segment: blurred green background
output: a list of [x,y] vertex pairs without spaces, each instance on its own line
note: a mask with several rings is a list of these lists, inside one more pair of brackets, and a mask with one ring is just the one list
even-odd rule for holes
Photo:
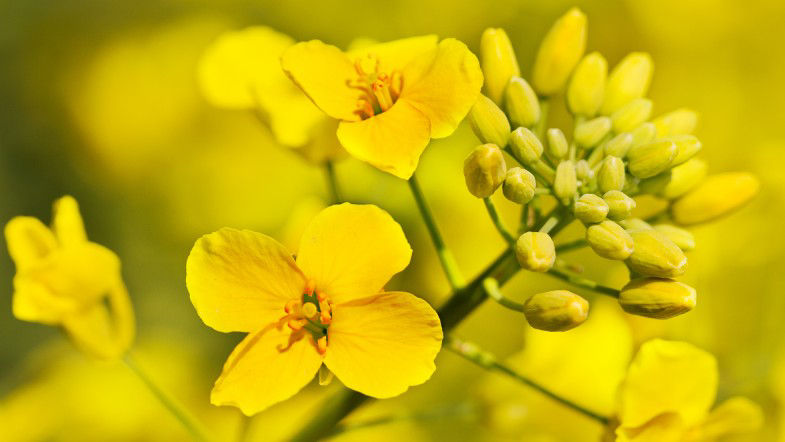
[[[690,341],[717,355],[721,373],[719,397],[746,394],[764,406],[767,420],[764,430],[743,440],[785,440],[781,419],[785,417],[785,277],[785,236],[781,227],[785,211],[785,105],[785,4],[781,1],[476,1],[417,0],[379,1],[161,1],[157,2],[0,0],[0,223],[22,213],[49,221],[52,200],[69,193],[79,200],[91,239],[116,251],[123,260],[125,278],[138,314],[137,359],[200,416],[219,440],[230,440],[240,422],[238,411],[209,406],[209,390],[231,348],[242,336],[220,334],[203,325],[192,308],[184,285],[185,259],[196,238],[224,226],[253,229],[273,235],[295,248],[299,229],[327,198],[324,173],[278,145],[251,113],[213,109],[200,97],[194,71],[200,52],[222,31],[263,23],[300,40],[316,38],[344,47],[357,36],[383,40],[430,33],[459,38],[476,51],[485,27],[504,27],[515,46],[523,72],[528,75],[537,45],[552,21],[574,4],[589,15],[589,51],[600,50],[612,66],[629,51],[650,51],[656,64],[651,92],[656,114],[687,105],[701,114],[698,131],[711,172],[749,170],[763,181],[761,195],[740,213],[694,231],[699,248],[691,253],[687,282],[699,289],[699,306],[687,316],[665,322],[630,320],[636,342],[653,335]],[[1,253],[0,270],[0,440],[187,440],[187,435],[123,366],[92,363],[71,349],[57,329],[15,320],[10,311],[14,267],[6,253]],[[433,143],[424,154],[417,174],[465,274],[475,274],[503,249],[503,244],[484,212],[482,202],[470,196],[463,185],[462,159],[477,142],[465,124],[450,138]],[[406,184],[351,158],[340,162],[336,170],[348,201],[373,202],[387,209],[403,226],[415,251],[411,266],[392,283],[438,304],[449,291]],[[471,398],[482,371],[450,354],[442,354],[433,380],[401,397],[364,408],[359,414],[369,416],[459,404]],[[384,440],[396,438],[506,440],[479,416],[424,422],[404,422],[356,431],[345,439]],[[462,325],[458,333],[505,357],[523,347],[526,325],[521,315],[487,304]],[[248,432],[252,440],[278,440],[293,432],[332,387],[314,387],[255,418]],[[583,263],[591,275],[617,285],[623,283],[624,269],[578,251],[571,259]],[[561,288],[560,283],[545,276],[522,275],[505,292],[518,300],[543,289]],[[545,428],[525,440],[576,440]],[[566,112],[556,109],[551,126],[568,124]],[[498,203],[512,223],[515,208],[500,199]],[[562,427],[582,418],[569,413],[557,419]]]

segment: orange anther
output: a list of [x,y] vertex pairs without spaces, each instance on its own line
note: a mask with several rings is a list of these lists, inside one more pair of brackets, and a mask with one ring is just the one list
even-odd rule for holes
[[326,353],[327,349],[327,337],[325,336],[321,336],[317,341],[317,349],[319,353],[323,355]]
[[317,300],[319,301],[320,307],[321,309],[321,303],[327,299],[327,295],[321,292],[317,292]]
[[290,319],[287,324],[292,331],[298,331],[302,329],[305,325],[307,321],[300,319],[301,320],[294,319]]
[[300,301],[299,301],[295,299],[288,301],[285,306],[285,311],[287,314],[291,314],[295,312],[297,308]]
[[304,292],[304,294],[309,295],[309,296],[312,295],[315,289],[315,288],[314,284],[312,280],[308,280],[305,287]]

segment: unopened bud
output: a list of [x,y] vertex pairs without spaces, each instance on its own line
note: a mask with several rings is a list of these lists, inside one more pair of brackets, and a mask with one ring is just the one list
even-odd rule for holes
[[627,218],[627,219],[619,221],[619,224],[627,230],[629,231],[636,230],[646,230],[654,228],[651,225],[639,218]]
[[520,160],[523,164],[528,165],[538,162],[543,152],[543,147],[540,141],[532,131],[524,127],[519,127],[510,134],[510,147],[515,157]]
[[627,154],[629,171],[633,175],[642,179],[654,176],[668,169],[671,165],[678,152],[677,146],[674,142],[667,140],[661,140],[646,144],[632,147]]
[[664,138],[675,143],[677,147],[677,154],[672,162],[671,167],[674,167],[684,163],[696,155],[702,149],[702,144],[698,138],[692,135],[675,135]]
[[567,160],[569,161],[563,161],[558,165],[553,186],[553,191],[555,196],[564,202],[570,201],[574,196],[577,189],[577,177],[574,162]]
[[651,114],[652,108],[652,101],[644,98],[638,98],[631,101],[611,114],[611,119],[613,124],[613,128],[615,132],[619,133],[632,130],[648,120]]
[[484,95],[480,94],[477,101],[470,111],[468,116],[474,133],[483,143],[491,143],[503,148],[507,145],[510,134],[510,125],[503,111],[490,99]]
[[504,180],[506,173],[506,164],[501,150],[495,144],[485,144],[475,148],[467,157],[464,162],[464,175],[466,184],[469,190],[475,197],[482,198],[491,196]]
[[574,207],[574,216],[585,224],[590,224],[599,223],[605,220],[609,209],[607,203],[600,197],[594,194],[584,194],[576,200]]
[[586,240],[597,255],[608,259],[617,260],[623,260],[628,258],[633,252],[634,248],[633,239],[627,231],[618,224],[610,220],[606,220],[602,222],[588,227],[586,233]]
[[603,195],[603,199],[605,200],[609,207],[608,217],[614,220],[622,220],[628,218],[633,210],[636,206],[636,201],[620,191],[612,190],[607,192]]
[[515,249],[516,258],[522,267],[528,270],[538,272],[544,272],[549,270],[554,264],[556,255],[555,248],[552,238],[546,233],[529,231],[520,236],[516,242]]
[[606,117],[598,117],[591,120],[585,121],[578,124],[575,129],[573,137],[576,143],[580,146],[586,148],[590,148],[595,146],[601,142],[604,137],[608,134],[611,129],[612,124],[610,118]]
[[532,76],[533,80],[533,85],[539,94],[546,96],[555,94],[563,88],[568,78],[585,51],[587,28],[587,19],[584,13],[577,8],[572,8],[555,22],[544,38],[540,46],[534,63]]
[[647,122],[643,123],[631,131],[632,139],[631,146],[638,146],[650,143],[655,139],[657,135],[656,131],[656,127],[653,123]]
[[669,224],[661,224],[653,226],[654,229],[668,237],[672,241],[683,251],[689,251],[695,249],[695,240],[693,234],[686,230]]
[[568,86],[567,93],[567,101],[568,107],[572,114],[590,118],[595,116],[599,110],[604,96],[607,73],[607,62],[603,56],[598,52],[594,52],[585,56],[576,67]]
[[670,177],[660,190],[659,195],[667,199],[675,199],[685,194],[696,187],[703,181],[707,174],[708,166],[703,160],[694,158],[684,163],[671,169]]
[[546,131],[547,145],[547,152],[550,157],[556,160],[564,159],[567,155],[569,149],[569,145],[563,132],[558,128],[551,128]]
[[668,319],[685,313],[693,309],[696,304],[696,293],[695,289],[683,283],[669,279],[655,278],[639,278],[631,281],[620,291],[619,302],[623,310],[631,314],[658,319]]
[[633,143],[633,134],[625,132],[615,136],[603,144],[603,151],[606,156],[614,156],[620,158],[624,158]]
[[511,43],[505,31],[500,28],[488,28],[482,33],[480,48],[481,65],[485,81],[484,85],[487,96],[498,104],[502,103],[503,95],[510,79],[514,76],[520,76],[520,69]]
[[564,290],[556,290],[533,295],[524,303],[524,313],[529,324],[534,328],[541,330],[554,332],[570,330],[580,325],[588,318],[589,304],[585,299],[574,293]]
[[697,126],[698,118],[698,114],[693,110],[685,108],[681,108],[655,118],[652,122],[656,127],[657,131],[657,136],[662,137],[675,135],[692,134]]
[[511,201],[520,204],[524,204],[529,202],[534,197],[537,184],[535,178],[531,173],[524,169],[519,167],[513,167],[508,170],[502,187],[504,196]]
[[738,172],[730,172],[710,176],[697,187],[673,203],[671,207],[671,215],[678,224],[687,225],[700,223],[712,220],[727,214],[739,208],[752,199],[758,192],[760,184],[757,178],[748,173]]
[[539,121],[541,113],[540,105],[536,94],[527,81],[520,77],[511,77],[504,95],[504,105],[510,120],[515,127],[532,127]]
[[647,276],[666,278],[671,278],[680,276],[686,272],[687,264],[687,258],[679,247],[663,234],[653,229],[651,230],[637,230],[629,232],[634,241],[634,251],[626,261],[631,270],[642,275]]
[[621,159],[614,156],[607,156],[603,161],[598,172],[598,178],[597,182],[600,189],[603,193],[613,190],[621,191],[624,187],[625,179],[625,167],[623,162]]
[[602,115],[609,115],[636,98],[641,98],[645,96],[649,86],[653,69],[653,63],[649,54],[636,52],[629,54],[616,65],[611,72],[607,80],[605,95],[601,109]]
[[594,173],[589,164],[586,160],[583,159],[576,162],[576,174],[577,178],[585,184],[589,181],[594,178]]

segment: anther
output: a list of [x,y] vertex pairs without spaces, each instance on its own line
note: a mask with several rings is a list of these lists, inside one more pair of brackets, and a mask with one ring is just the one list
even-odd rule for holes
[[326,353],[327,349],[327,337],[325,336],[321,336],[317,341],[317,349],[319,353],[323,355]]
[[301,319],[290,319],[287,324],[289,328],[293,330],[294,331],[298,331],[302,329],[308,321]]

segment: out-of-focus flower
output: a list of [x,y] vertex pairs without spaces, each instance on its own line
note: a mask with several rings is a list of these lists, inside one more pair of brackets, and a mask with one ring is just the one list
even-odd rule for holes
[[52,228],[50,229],[34,217],[18,216],[9,221],[4,230],[9,251],[18,271],[14,278],[13,315],[21,320],[62,326],[75,344],[84,352],[99,358],[118,358],[130,347],[134,334],[134,316],[129,297],[121,276],[119,259],[111,250],[88,240],[76,200],[68,195],[54,202]]
[[344,53],[340,49],[317,40],[298,43],[283,52],[281,63],[283,69],[298,86],[328,115],[340,121],[337,132],[338,139],[350,154],[382,170],[404,179],[410,178],[416,168],[421,154],[432,138],[442,138],[452,134],[477,99],[483,80],[478,60],[464,44],[454,39],[446,39],[437,43],[437,36],[424,36],[404,39],[370,46]]
[[442,333],[437,313],[424,301],[406,292],[383,292],[383,284],[409,264],[411,249],[399,225],[385,212],[374,206],[343,204],[325,209],[312,221],[302,238],[296,260],[276,241],[262,234],[225,228],[199,239],[188,257],[186,282],[195,308],[206,325],[223,332],[241,331],[248,333],[229,358],[212,391],[211,402],[217,405],[235,405],[249,416],[292,396],[311,380],[323,363],[348,387],[374,397],[391,397],[402,393],[410,386],[426,382],[435,368],[433,361],[440,348]]

